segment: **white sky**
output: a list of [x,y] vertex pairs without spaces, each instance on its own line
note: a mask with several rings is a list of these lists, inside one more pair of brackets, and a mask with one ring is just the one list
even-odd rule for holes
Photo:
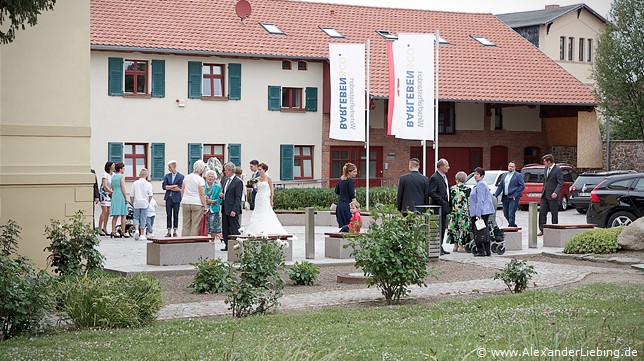
[[537,10],[544,9],[545,5],[552,4],[557,4],[561,6],[584,3],[605,18],[607,18],[612,0],[440,0],[370,0],[303,0],[306,1],[356,5],[390,7],[463,12],[479,12],[496,14]]

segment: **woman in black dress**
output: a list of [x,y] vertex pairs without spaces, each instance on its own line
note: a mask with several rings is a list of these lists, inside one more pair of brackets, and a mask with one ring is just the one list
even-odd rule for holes
[[343,168],[343,173],[336,187],[336,192],[339,196],[339,199],[336,210],[336,219],[340,228],[350,223],[351,216],[350,207],[350,203],[356,200],[355,187],[353,177],[357,176],[357,167],[351,163],[346,163]]

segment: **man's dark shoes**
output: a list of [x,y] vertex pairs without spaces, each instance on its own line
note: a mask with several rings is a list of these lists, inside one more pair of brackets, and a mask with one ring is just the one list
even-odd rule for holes
[[219,250],[223,251],[228,251],[228,249],[226,248],[223,248]]

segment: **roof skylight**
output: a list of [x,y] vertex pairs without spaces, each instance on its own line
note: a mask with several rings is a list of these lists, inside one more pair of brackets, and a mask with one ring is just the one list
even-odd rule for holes
[[376,34],[377,33],[384,38],[388,40],[397,40],[398,38],[398,37],[387,30],[376,30]]
[[471,35],[472,38],[476,40],[481,44],[485,46],[495,46],[497,45],[486,38],[482,36],[475,35]]
[[320,29],[326,33],[329,37],[334,38],[344,38],[344,36],[335,29],[332,27],[330,27],[320,26]]
[[449,44],[449,42],[441,36],[439,34],[439,44]]
[[260,22],[259,24],[270,34],[281,35],[285,35],[285,33],[277,26],[275,24],[269,23]]

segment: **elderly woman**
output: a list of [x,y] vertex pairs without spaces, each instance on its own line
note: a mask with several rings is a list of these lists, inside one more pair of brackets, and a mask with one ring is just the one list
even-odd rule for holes
[[[473,252],[475,256],[491,256],[489,234],[487,231],[488,220],[490,215],[495,213],[495,209],[488,186],[484,180],[485,170],[478,166],[474,171],[474,177],[477,182],[470,195],[470,212],[472,227],[472,231],[475,236],[476,252]],[[478,219],[482,219],[485,223],[486,227],[484,230],[478,231],[476,228],[475,223]],[[483,236],[477,238],[477,234]]]
[[216,179],[216,173],[213,169],[206,172],[206,179],[204,191],[206,199],[207,209],[208,233],[214,238],[221,238],[221,234],[222,230],[221,225],[221,204],[224,202],[220,195],[222,188],[218,181]]
[[183,225],[182,236],[198,236],[200,223],[207,209],[207,205],[205,193],[205,181],[201,175],[205,167],[205,163],[201,160],[197,160],[193,165],[193,172],[185,177],[181,189],[181,205],[183,220]]
[[459,247],[464,249],[464,245],[470,241],[471,235],[470,230],[470,218],[468,200],[470,193],[470,189],[464,185],[467,176],[465,172],[460,171],[455,176],[456,184],[450,188],[450,192],[451,212],[448,216],[447,243],[454,245],[453,251],[457,252]]

